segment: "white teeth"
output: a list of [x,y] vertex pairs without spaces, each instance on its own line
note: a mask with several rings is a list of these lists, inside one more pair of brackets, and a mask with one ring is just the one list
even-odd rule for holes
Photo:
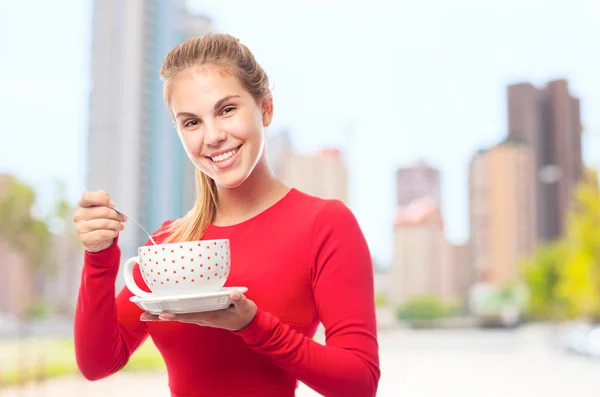
[[238,150],[237,148],[232,150],[214,157],[211,157],[211,159],[215,162],[220,162],[228,159],[234,155],[237,151]]

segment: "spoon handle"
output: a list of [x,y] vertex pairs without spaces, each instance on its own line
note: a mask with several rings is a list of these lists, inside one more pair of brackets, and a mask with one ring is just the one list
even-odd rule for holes
[[[142,230],[143,230],[150,240],[154,245],[158,245],[157,244],[152,237],[150,233],[148,233],[146,229],[132,218],[127,217],[128,220],[130,220],[135,224]],[[122,215],[126,216],[124,213],[114,207],[112,207],[113,210]]]

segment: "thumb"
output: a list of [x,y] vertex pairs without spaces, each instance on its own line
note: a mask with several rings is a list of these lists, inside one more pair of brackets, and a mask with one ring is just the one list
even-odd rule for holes
[[244,294],[239,291],[235,290],[230,293],[230,298],[232,302],[236,308],[243,309],[247,307],[249,303],[248,299],[246,298]]

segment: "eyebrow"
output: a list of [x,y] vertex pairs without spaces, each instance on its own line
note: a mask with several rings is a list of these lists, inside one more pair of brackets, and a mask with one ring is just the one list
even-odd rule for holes
[[[228,95],[215,103],[214,108],[216,110],[225,102],[233,98],[240,98],[240,96],[238,95]],[[176,114],[175,118],[184,117],[193,117],[197,118],[198,116],[193,113],[187,112],[180,112]]]

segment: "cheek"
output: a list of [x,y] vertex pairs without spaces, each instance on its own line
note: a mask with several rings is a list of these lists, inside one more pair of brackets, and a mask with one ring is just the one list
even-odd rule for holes
[[261,133],[261,125],[260,120],[256,119],[255,115],[251,114],[244,114],[243,116],[233,119],[229,125],[224,128],[227,130],[233,135],[237,138],[246,141],[253,141],[259,138]]
[[239,140],[243,141],[251,146],[254,151],[261,145],[261,130],[251,125],[246,125],[236,130],[235,137]]
[[201,148],[200,141],[197,134],[181,134],[180,132],[179,136],[183,146],[188,155],[192,157],[198,157]]

